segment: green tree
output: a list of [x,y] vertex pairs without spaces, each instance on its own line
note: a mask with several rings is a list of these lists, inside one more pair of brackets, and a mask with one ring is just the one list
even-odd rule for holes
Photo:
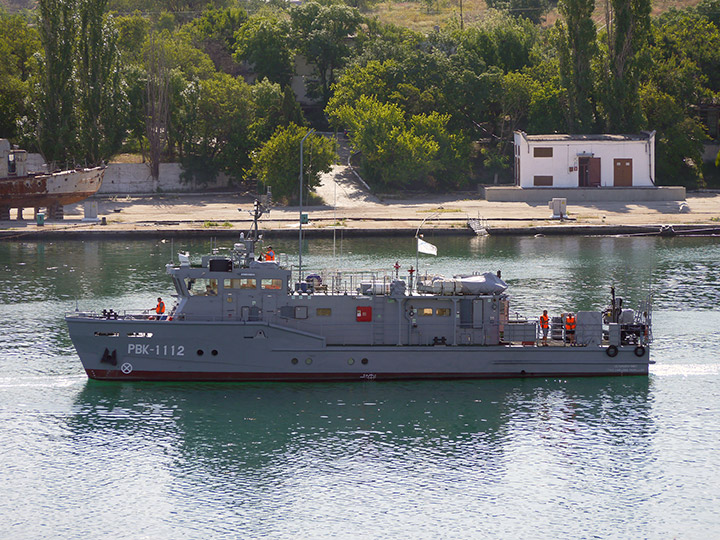
[[75,46],[77,23],[77,8],[75,0],[39,0],[39,34],[44,53],[40,63],[40,75],[39,94],[36,100],[38,112],[38,146],[46,161],[52,168],[54,163],[73,162],[77,145],[76,134],[76,118],[74,109],[76,98],[76,63]]
[[266,78],[283,86],[289,84],[293,73],[293,58],[290,44],[289,27],[285,22],[273,17],[261,16],[254,16],[241,26],[236,35],[236,61],[247,60],[252,66],[259,79]]
[[603,88],[602,103],[605,116],[605,127],[608,131],[616,133],[637,131],[643,123],[639,100],[639,86],[643,60],[640,54],[646,44],[650,30],[650,20],[651,0],[611,0],[607,3],[604,60],[604,70],[600,77]]
[[33,56],[41,49],[40,42],[36,28],[29,25],[22,15],[11,15],[0,8],[0,58],[6,59],[0,65],[0,132],[5,138],[15,139],[19,136],[18,124],[23,118],[32,115],[32,109],[29,104],[29,96],[31,92],[31,77],[35,74],[37,64]]
[[[299,160],[301,139],[307,135],[307,128],[291,124],[286,127],[279,127],[273,136],[256,152],[252,156],[252,166],[249,173],[271,188],[275,199],[297,202],[299,190]],[[307,193],[320,184],[320,174],[329,172],[336,158],[335,141],[314,133],[306,139],[303,145],[304,156],[303,163],[303,200],[307,200]]]
[[680,98],[680,93],[684,94],[681,101],[685,105],[692,105],[709,96],[707,90],[714,92],[720,91],[720,28],[705,16],[689,9],[687,10],[670,10],[654,20],[652,36],[648,56],[653,60],[653,66],[648,72],[649,78],[658,78],[658,70],[662,70],[668,85],[674,87],[679,93],[669,93]]
[[197,115],[193,124],[192,144],[185,149],[186,155],[205,158],[211,172],[222,171],[235,179],[241,179],[244,170],[250,166],[249,153],[253,147],[250,126],[254,113],[254,106],[252,102],[250,87],[242,81],[226,74],[219,74],[216,78],[200,82],[198,89]]
[[539,38],[539,29],[530,21],[523,18],[515,18],[502,12],[490,10],[480,23],[456,34],[458,44],[457,55],[463,55],[465,51],[471,52],[475,55],[473,59],[480,71],[484,70],[486,66],[495,66],[506,72],[519,70],[531,64],[532,51]]
[[270,82],[267,78],[250,86],[252,99],[255,106],[255,119],[251,126],[254,141],[258,145],[268,140],[279,126],[286,126],[293,124],[303,126],[305,122],[301,109],[295,98],[291,88],[287,85],[283,91],[279,84]]
[[195,19],[181,28],[179,32],[188,34],[191,42],[194,46],[207,54],[213,62],[217,70],[236,76],[240,73],[239,65],[233,58],[236,46],[235,36],[237,32],[248,19],[247,13],[244,9],[237,7],[230,7],[225,9],[206,9],[199,18]]
[[595,125],[592,61],[597,52],[595,23],[592,19],[596,0],[561,0],[558,4],[558,10],[566,22],[557,21],[555,31],[555,44],[558,52],[560,72],[560,81],[566,95],[566,110],[567,129],[569,133],[589,133],[594,131]]
[[398,189],[444,189],[466,185],[469,175],[469,145],[463,134],[450,132],[448,128],[451,116],[436,113],[413,115],[407,120],[404,112],[398,105],[391,103],[382,103],[375,98],[362,95],[356,103],[340,106],[332,112],[331,121],[349,128],[351,142],[355,148],[361,152],[361,164],[364,176],[372,183],[383,188]]
[[461,133],[454,133],[450,131],[448,125],[451,120],[451,116],[447,114],[432,113],[412,116],[409,122],[410,129],[416,136],[429,138],[437,143],[438,149],[431,162],[429,169],[428,187],[432,189],[439,189],[460,188],[465,186],[469,183],[470,173],[470,146],[466,137]]
[[79,154],[88,164],[97,165],[113,156],[120,148],[125,135],[126,127],[127,102],[117,46],[118,35],[111,18],[105,16],[106,0],[80,0],[79,11],[78,62],[79,66],[77,71],[78,113],[81,128],[79,132]]
[[688,116],[681,106],[669,95],[651,85],[644,85],[639,92],[643,112],[647,119],[647,124],[657,130],[656,143],[656,174],[658,184],[673,185],[679,182],[694,187],[703,182],[701,167],[702,161],[703,141],[707,138],[704,129],[695,119]]
[[335,111],[342,107],[350,106],[358,100],[362,95],[374,97],[380,101],[388,101],[392,87],[396,86],[392,80],[392,74],[398,63],[392,59],[382,62],[375,60],[371,60],[364,65],[357,64],[349,66],[342,74],[337,82],[333,87],[333,94],[328,103],[325,110],[329,117],[337,118]]
[[701,0],[696,6],[697,12],[701,15],[707,17],[710,22],[715,25],[716,28],[720,28],[720,0]]
[[143,64],[143,47],[147,39],[151,26],[149,20],[140,13],[140,11],[136,11],[132,13],[124,15],[115,15],[114,21],[118,34],[117,44],[124,64]]
[[295,45],[308,61],[315,66],[315,78],[307,81],[308,94],[326,104],[331,94],[331,87],[335,80],[335,72],[344,65],[350,53],[348,38],[355,33],[362,19],[357,9],[340,4],[322,5],[316,2],[308,2],[292,9],[290,13],[293,32],[295,36]]
[[544,20],[544,17],[549,10],[550,4],[548,0],[486,0],[487,6],[490,8],[505,11],[513,16],[526,19],[530,21],[534,24],[538,24]]

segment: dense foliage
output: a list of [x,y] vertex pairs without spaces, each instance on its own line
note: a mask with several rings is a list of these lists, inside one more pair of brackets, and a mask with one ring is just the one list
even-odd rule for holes
[[[649,0],[611,0],[603,7],[590,0],[558,0],[558,22],[541,25],[551,3],[544,0],[494,0],[480,22],[461,25],[453,23],[426,34],[364,18],[358,8],[370,3],[335,0],[308,1],[297,5],[256,0],[180,0],[39,0],[36,11],[12,15],[0,9],[0,134],[59,163],[98,163],[121,151],[140,152],[155,165],[159,159],[181,159],[187,175],[204,181],[222,172],[239,182],[256,178],[272,186],[276,198],[297,198],[297,144],[310,127],[295,96],[301,93],[314,128],[322,128],[321,108],[332,128],[347,131],[366,179],[378,188],[394,190],[443,190],[461,188],[497,174],[510,179],[513,131],[583,133],[657,131],[657,178],[660,183],[702,184],[701,154],[706,134],[698,116],[699,106],[716,106],[720,98],[720,25],[718,0],[702,0],[696,7],[669,11],[651,19]],[[333,151],[328,140],[313,135],[306,143],[316,169],[305,170],[310,187],[330,164]]]

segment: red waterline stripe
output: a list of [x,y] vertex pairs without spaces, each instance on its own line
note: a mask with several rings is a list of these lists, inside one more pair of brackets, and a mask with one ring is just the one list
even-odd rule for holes
[[461,374],[437,372],[429,373],[387,373],[365,374],[331,373],[285,373],[263,372],[247,373],[219,372],[169,372],[135,371],[127,375],[118,370],[103,370],[91,369],[86,371],[89,378],[99,380],[134,381],[170,381],[223,382],[265,381],[269,382],[334,381],[397,380],[420,380],[425,379],[442,380],[475,379],[517,378],[528,377],[586,377],[632,375],[647,375],[647,371],[634,373],[620,372],[599,372],[577,373],[564,372],[552,373],[520,373],[516,372],[488,373],[465,373]]

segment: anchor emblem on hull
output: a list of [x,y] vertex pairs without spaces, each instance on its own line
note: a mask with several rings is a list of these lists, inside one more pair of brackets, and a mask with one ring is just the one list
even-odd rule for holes
[[107,363],[116,367],[117,363],[117,357],[116,350],[113,350],[111,354],[109,350],[110,349],[106,348],[105,349],[100,361],[102,363]]

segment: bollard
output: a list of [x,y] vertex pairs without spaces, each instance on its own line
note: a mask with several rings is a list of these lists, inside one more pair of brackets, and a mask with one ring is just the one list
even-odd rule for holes
[[45,218],[45,214],[42,212],[38,212],[36,215],[36,222],[37,226],[44,226]]

